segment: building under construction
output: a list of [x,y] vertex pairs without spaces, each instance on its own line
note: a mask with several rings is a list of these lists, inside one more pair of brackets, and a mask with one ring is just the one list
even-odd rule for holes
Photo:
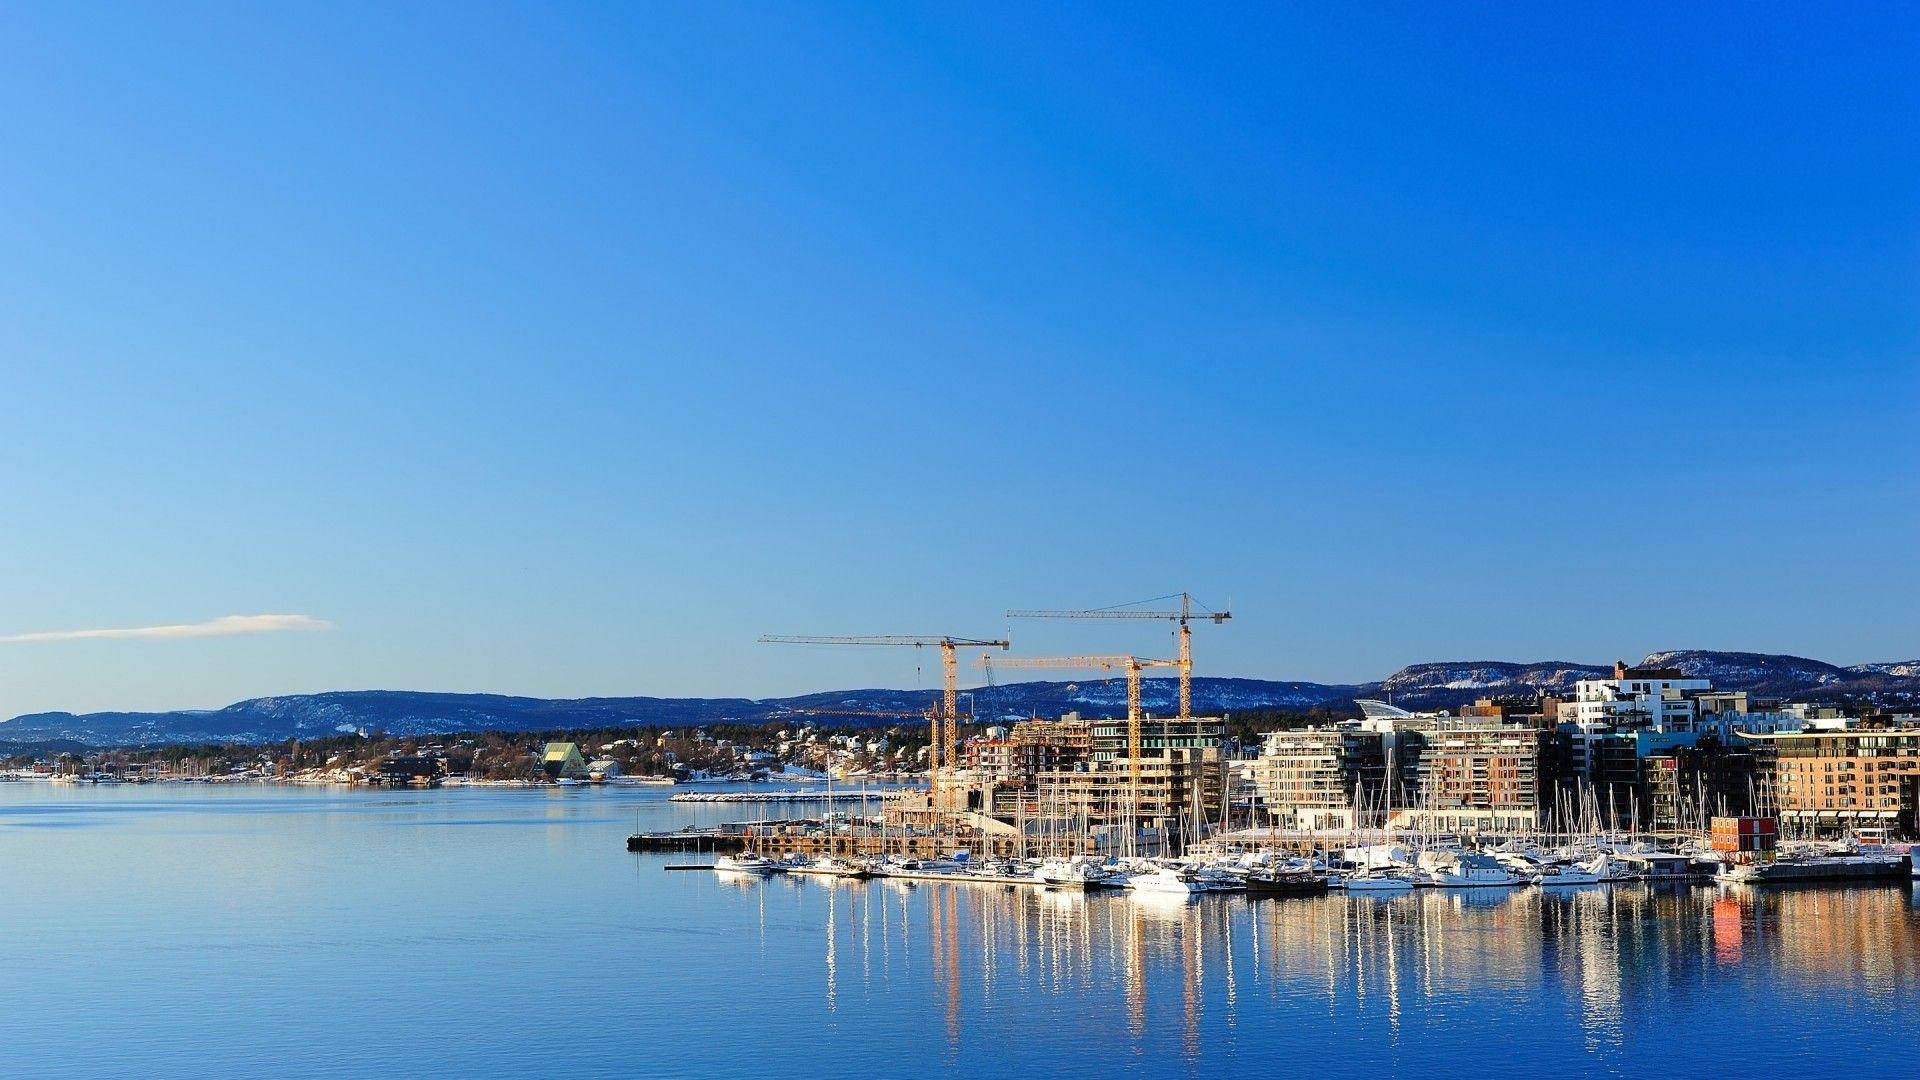
[[[985,854],[1026,856],[1095,850],[1129,853],[1177,852],[1203,837],[1210,823],[1222,820],[1228,801],[1223,719],[1191,715],[1191,622],[1226,622],[1232,614],[1200,609],[1182,592],[1177,608],[1159,609],[1131,605],[1090,610],[1008,611],[1009,618],[1161,619],[1177,624],[1178,659],[1150,660],[1127,655],[980,660],[983,667],[1119,670],[1128,678],[1127,715],[1089,720],[1072,713],[1057,720],[1031,719],[960,744],[957,738],[957,647],[1009,648],[1009,641],[941,635],[771,635],[761,641],[799,644],[933,647],[941,650],[944,679],[941,706],[926,715],[931,734],[928,789],[890,801],[878,823],[827,822],[813,834],[787,825],[766,832],[750,845],[765,854],[826,851],[847,855],[926,854],[962,849]],[[1148,717],[1141,705],[1141,671],[1161,667],[1175,669],[1178,679],[1178,715],[1170,718]]]
[[1019,735],[991,733],[962,747],[962,759],[970,764],[943,783],[945,806],[957,812],[979,813],[1044,838],[1079,831],[1092,836],[1099,849],[1148,853],[1182,850],[1221,818],[1226,786],[1223,721],[1219,718],[1142,718],[1138,724],[1139,757],[1129,753],[1129,722],[1122,720],[1086,720],[1072,714],[1058,721],[1024,722]]

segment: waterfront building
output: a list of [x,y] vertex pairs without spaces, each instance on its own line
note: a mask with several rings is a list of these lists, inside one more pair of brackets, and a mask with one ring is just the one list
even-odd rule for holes
[[553,779],[587,779],[588,767],[578,745],[572,742],[549,742],[545,746],[541,762],[542,769],[546,776]]
[[1004,736],[971,740],[961,750],[962,765],[943,784],[942,806],[952,812],[981,814],[1013,826],[1018,835],[1036,831],[1052,836],[1083,832],[1091,843],[1114,850],[1177,851],[1200,836],[1207,823],[1221,819],[1226,779],[1225,726],[1223,718],[1147,718],[1141,722],[1141,759],[1136,773],[1129,760],[1126,719],[1087,720],[1070,713],[1056,721],[1032,720],[1017,722]]
[[1692,678],[1674,669],[1636,668],[1616,662],[1613,678],[1579,680],[1572,699],[1559,705],[1559,731],[1566,749],[1565,784],[1577,795],[1623,826],[1634,820],[1663,829],[1698,819],[1708,807],[1748,807],[1752,758],[1722,760],[1712,754],[1694,755],[1686,751],[1701,739],[1728,745],[1741,733],[1801,730],[1803,718],[1771,701],[1751,698],[1747,691],[1714,691],[1709,680]]
[[1782,706],[1783,711],[1799,719],[1803,730],[1818,729],[1846,729],[1852,725],[1852,718],[1845,709],[1837,706],[1806,703],[1796,703]]
[[1862,726],[1849,729],[1752,734],[1745,737],[1773,749],[1767,792],[1783,822],[1817,834],[1836,834],[1862,827],[1890,828],[1908,836],[1914,833],[1916,804],[1920,799],[1920,726]]
[[1076,712],[1071,712],[1054,721],[1036,718],[1016,722],[1009,733],[1021,767],[1032,772],[1075,768],[1091,758],[1091,724]]
[[1542,760],[1549,759],[1551,734],[1537,727],[1501,725],[1442,727],[1425,733],[1418,757],[1418,797],[1413,806],[1393,811],[1394,825],[1459,832],[1520,832],[1542,827]]
[[1348,727],[1274,731],[1267,734],[1251,770],[1256,801],[1268,825],[1282,829],[1312,831],[1348,831],[1378,822],[1365,811],[1381,812],[1387,765],[1383,732]]
[[1459,717],[1484,723],[1544,727],[1556,727],[1559,721],[1560,697],[1545,693],[1532,696],[1481,697],[1472,704],[1463,706],[1457,711]]
[[1380,733],[1386,766],[1386,804],[1396,808],[1412,805],[1418,794],[1418,764],[1420,752],[1429,733],[1450,726],[1461,726],[1464,722],[1444,712],[1413,712],[1378,700],[1360,699],[1355,702],[1362,710],[1361,730]]
[[1704,737],[1710,734],[1727,744],[1740,732],[1759,733],[1790,732],[1803,730],[1807,726],[1805,718],[1794,706],[1785,706],[1776,700],[1751,698],[1747,691],[1714,691],[1694,695],[1697,734]]
[[441,757],[425,754],[397,754],[380,763],[377,772],[380,781],[393,786],[422,785],[437,785],[445,773],[445,762]]
[[982,735],[962,742],[959,763],[975,782],[999,786],[1031,787],[1039,773],[1079,767],[1090,758],[1091,750],[1090,724],[1076,713],[1069,713],[1056,720],[1029,719],[1017,722],[1010,728],[990,726]]
[[1656,831],[1702,830],[1715,816],[1745,816],[1753,813],[1760,759],[1749,743],[1728,746],[1713,738],[1703,737],[1699,743],[1649,755],[1642,762],[1647,812],[1644,824]]
[[[1226,787],[1225,723],[1222,717],[1148,718],[1141,720],[1138,808],[1135,826],[1170,836],[1177,851],[1200,837],[1201,822],[1221,819]],[[1117,784],[1131,795],[1131,768],[1128,758],[1128,721],[1100,719],[1091,724],[1089,750],[1093,768],[1081,775],[1118,777]]]
[[[1142,754],[1146,759],[1219,759],[1225,736],[1225,723],[1221,717],[1161,718],[1148,717],[1140,721]],[[1092,721],[1089,742],[1091,759],[1097,762],[1123,761],[1128,754],[1128,720],[1119,718]]]
[[1016,782],[1020,777],[1016,764],[1015,747],[1013,741],[1006,736],[1005,729],[990,729],[986,734],[964,740],[960,747],[959,766],[989,782],[999,783]]

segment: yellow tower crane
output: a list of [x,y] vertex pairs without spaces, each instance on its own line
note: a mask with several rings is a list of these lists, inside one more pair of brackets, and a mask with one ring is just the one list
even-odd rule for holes
[[1183,592],[1176,595],[1180,606],[1172,610],[1149,609],[1138,606],[1176,599],[1174,595],[1105,608],[1073,610],[1010,610],[1005,613],[1011,618],[1138,619],[1174,620],[1178,623],[1178,659],[1174,662],[1179,668],[1178,715],[1180,719],[1191,719],[1191,683],[1192,661],[1190,623],[1195,619],[1209,620],[1219,625],[1233,618],[1230,611],[1213,612],[1200,607],[1198,611],[1190,594]]
[[1129,806],[1129,836],[1137,829],[1140,765],[1143,753],[1142,738],[1141,671],[1150,667],[1182,667],[1181,661],[1144,659],[1126,655],[1090,655],[1034,658],[1022,657],[993,660],[990,654],[983,654],[979,663],[986,668],[999,667],[1037,669],[1123,669],[1127,679],[1127,715]]
[[930,718],[930,804],[937,810],[940,804],[942,777],[946,754],[954,743],[957,718],[957,649],[962,647],[1011,648],[1008,640],[976,639],[942,635],[763,635],[758,640],[763,643],[933,647],[940,648],[943,667],[943,694],[941,711]]

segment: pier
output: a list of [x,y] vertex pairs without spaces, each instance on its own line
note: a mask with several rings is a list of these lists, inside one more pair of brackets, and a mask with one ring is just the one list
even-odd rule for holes
[[686,829],[668,832],[634,833],[627,838],[627,850],[631,852],[706,852],[733,853],[743,851],[746,845],[745,834],[721,829]]

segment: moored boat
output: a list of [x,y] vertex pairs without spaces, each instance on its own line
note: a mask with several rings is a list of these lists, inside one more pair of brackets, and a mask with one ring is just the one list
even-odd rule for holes
[[1416,881],[1409,873],[1385,869],[1377,869],[1349,875],[1344,879],[1343,886],[1348,892],[1399,892],[1415,889]]
[[1543,867],[1534,879],[1534,883],[1544,888],[1552,888],[1597,885],[1603,883],[1601,877],[1596,873],[1578,866],[1553,864]]
[[763,875],[777,872],[782,868],[773,861],[762,856],[750,853],[717,856],[713,868],[718,872]]
[[1246,874],[1244,880],[1245,891],[1252,897],[1275,896],[1307,896],[1322,895],[1328,891],[1329,883],[1326,875],[1305,871],[1271,870],[1255,870]]
[[874,869],[866,863],[844,859],[833,856],[820,856],[809,859],[799,858],[781,865],[781,869],[792,873],[853,879],[862,879],[874,876]]
[[1782,883],[1808,883],[1874,880],[1904,880],[1910,877],[1910,865],[1907,859],[1896,855],[1847,855],[1834,857],[1784,858],[1768,862],[1744,863],[1730,866],[1714,875],[1715,880],[1725,883],[1754,885]]
[[1042,884],[1056,888],[1083,889],[1109,887],[1116,884],[1113,873],[1102,861],[1082,856],[1071,858],[1051,858],[1043,860],[1034,872],[1034,878]]
[[1425,883],[1433,887],[1452,888],[1487,887],[1509,887],[1521,884],[1525,880],[1494,857],[1470,852],[1459,852],[1437,861],[1428,869],[1429,880]]
[[1207,891],[1207,885],[1190,870],[1167,867],[1159,867],[1128,876],[1125,884],[1128,889],[1143,892],[1192,894]]

